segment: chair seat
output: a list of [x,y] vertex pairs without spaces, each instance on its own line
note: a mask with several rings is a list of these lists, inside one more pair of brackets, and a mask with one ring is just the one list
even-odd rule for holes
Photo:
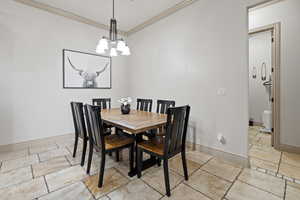
[[150,140],[157,137],[165,136],[165,131],[164,131],[160,129],[152,129],[152,130],[145,132],[144,135],[148,137]]
[[121,135],[118,135],[114,134],[112,135],[105,136],[105,148],[106,150],[110,150],[122,147],[133,143],[135,139]]
[[138,147],[154,153],[159,155],[163,156],[164,152],[164,141],[163,137],[156,137],[147,141],[142,142],[138,144]]

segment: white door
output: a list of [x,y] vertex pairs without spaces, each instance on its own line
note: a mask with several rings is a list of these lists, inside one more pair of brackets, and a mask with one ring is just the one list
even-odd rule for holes
[[249,41],[249,118],[253,119],[256,123],[263,123],[262,119],[262,115],[265,110],[272,111],[272,105],[270,97],[271,97],[271,87],[267,87],[262,84],[269,80],[271,75],[272,75],[271,71],[272,67],[272,34],[271,30],[266,32],[263,32],[251,35],[250,34]]

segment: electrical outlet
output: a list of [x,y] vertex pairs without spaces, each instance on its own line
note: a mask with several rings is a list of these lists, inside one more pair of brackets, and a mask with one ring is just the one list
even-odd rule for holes
[[219,88],[217,91],[217,95],[220,96],[225,96],[226,94],[226,89],[224,88]]
[[219,135],[218,133],[217,139],[221,144],[225,144],[226,142],[226,141],[223,135],[220,133]]

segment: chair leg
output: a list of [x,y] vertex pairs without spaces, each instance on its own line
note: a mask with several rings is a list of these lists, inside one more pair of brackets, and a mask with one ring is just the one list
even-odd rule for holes
[[91,173],[90,172],[91,165],[93,153],[93,144],[90,142],[89,154],[88,159],[87,170],[87,174]]
[[101,159],[100,170],[98,183],[98,187],[101,188],[103,185],[104,172],[105,164],[105,154],[103,151],[101,154]]
[[120,160],[119,150],[116,150],[116,162],[119,162]]
[[133,171],[134,165],[133,167],[134,161],[134,145],[133,143],[130,147],[129,154],[130,167],[130,171]]
[[185,151],[182,151],[181,154],[183,167],[185,180],[188,180],[188,172],[187,167],[186,156]]
[[137,148],[137,177],[140,178],[141,178],[142,164],[143,156],[143,152],[141,148]]
[[83,148],[81,162],[81,166],[83,166],[85,162],[85,158],[87,146],[87,142],[89,141],[85,140],[83,142]]
[[[112,152],[109,152],[108,154],[111,158],[112,156]],[[108,134],[111,135],[111,134],[112,133]]]
[[73,157],[77,156],[76,155],[77,148],[78,144],[78,140],[79,138],[76,134],[75,139],[74,148],[73,153]]
[[[119,150],[117,150],[116,153],[116,162],[119,162],[120,159],[119,154]],[[120,129],[116,127],[115,130],[115,134],[118,135],[119,135],[119,133]]]
[[164,159],[163,162],[164,171],[165,185],[166,190],[166,194],[169,198],[171,196],[170,189],[169,176],[168,163],[168,159]]
[[161,165],[161,159],[159,158],[157,158],[157,166],[160,167]]

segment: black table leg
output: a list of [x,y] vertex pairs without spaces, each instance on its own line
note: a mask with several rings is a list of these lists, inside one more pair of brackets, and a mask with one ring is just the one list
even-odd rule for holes
[[[138,143],[143,141],[142,136],[142,134],[139,134],[135,135],[135,159],[134,157],[135,162],[134,169],[128,173],[128,176],[132,177],[136,175],[137,175],[137,145]],[[155,156],[151,156],[150,159],[144,160],[143,159],[142,171],[147,169],[157,164],[157,160]]]
[[[142,170],[142,171],[147,169],[151,167],[156,165],[157,164],[157,160],[154,156],[154,158],[151,158],[143,161]],[[133,177],[133,176],[137,175],[137,167],[135,166],[133,170],[128,173],[128,176]],[[137,163],[136,161],[135,165]]]

